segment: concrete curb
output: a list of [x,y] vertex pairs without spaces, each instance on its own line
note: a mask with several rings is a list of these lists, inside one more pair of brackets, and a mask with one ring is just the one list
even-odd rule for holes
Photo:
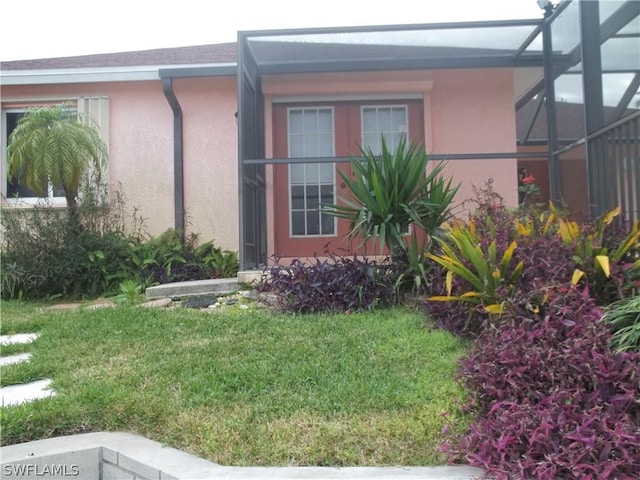
[[341,480],[360,479],[395,480],[468,480],[477,478],[483,473],[480,469],[464,466],[422,467],[268,467],[234,467],[222,466],[140,436],[123,432],[97,432],[85,434],[52,438],[8,446],[0,448],[2,463],[1,478],[40,479],[62,478],[69,475],[82,480],[108,479],[149,480],[249,479],[337,479]]

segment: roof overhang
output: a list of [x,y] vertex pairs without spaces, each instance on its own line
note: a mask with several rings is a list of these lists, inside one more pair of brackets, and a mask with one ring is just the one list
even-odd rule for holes
[[0,79],[0,85],[6,86],[13,85],[71,84],[84,83],[113,82],[158,80],[167,77],[185,77],[236,76],[236,63],[231,63],[221,64],[173,65],[169,66],[163,65],[132,67],[109,67],[27,70],[3,70]]
[[222,77],[224,76],[235,77],[237,73],[237,66],[236,62],[231,64],[217,64],[213,66],[197,66],[177,67],[163,68],[159,70],[159,74],[160,78],[183,78],[206,77]]

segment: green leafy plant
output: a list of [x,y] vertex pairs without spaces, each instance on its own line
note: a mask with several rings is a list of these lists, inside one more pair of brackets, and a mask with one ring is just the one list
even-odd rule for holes
[[140,282],[146,286],[183,281],[217,278],[226,278],[236,276],[239,266],[236,252],[228,251],[215,246],[211,240],[198,245],[198,235],[193,233],[183,239],[180,233],[173,229],[169,229],[157,236],[137,245],[132,256],[132,261],[137,267],[137,274]]
[[609,323],[613,330],[612,344],[617,351],[629,351],[634,350],[640,353],[640,295],[632,298],[617,301],[610,305],[603,315],[603,319]]
[[143,296],[143,285],[131,279],[128,279],[120,283],[119,288],[120,293],[114,297],[114,301],[118,303],[125,303],[131,305],[137,304],[142,300]]
[[[514,240],[502,254],[498,254],[497,241],[493,238],[485,251],[481,246],[481,240],[475,229],[474,223],[470,221],[468,225],[458,224],[451,226],[446,236],[439,240],[442,250],[439,254],[427,253],[425,256],[448,270],[445,278],[447,295],[430,296],[428,300],[433,301],[457,301],[482,306],[487,313],[497,314],[502,312],[502,302],[505,298],[505,294],[514,288],[522,273],[524,265],[522,260],[514,266],[512,261],[514,252],[518,245]],[[452,289],[454,276],[458,276],[469,284],[471,289],[454,295]]]
[[[83,189],[76,211],[76,221],[72,224],[66,221],[67,212],[44,201],[28,209],[6,206],[0,219],[3,234],[0,258],[2,265],[2,298],[11,299],[22,296],[26,298],[51,298],[57,296],[73,298],[87,298],[116,293],[120,282],[136,275],[136,269],[131,261],[133,248],[144,236],[142,219],[138,218],[135,209],[131,216],[125,204],[125,200],[118,190],[113,191],[109,202],[105,197],[85,194]],[[107,192],[102,187],[92,188],[93,192]]]
[[194,256],[203,264],[208,266],[210,271],[209,276],[217,278],[229,278],[237,276],[239,268],[239,262],[237,253],[235,252],[223,249],[214,245],[213,241],[209,241],[195,247],[194,252]]
[[573,283],[577,283],[583,278],[591,287],[592,293],[600,302],[604,304],[638,293],[636,283],[640,275],[640,221],[634,222],[630,229],[625,230],[613,221],[621,214],[621,209],[618,207],[597,218],[594,223],[582,225],[561,216],[556,216],[557,226],[557,232],[565,244],[573,246],[576,269],[574,274]]

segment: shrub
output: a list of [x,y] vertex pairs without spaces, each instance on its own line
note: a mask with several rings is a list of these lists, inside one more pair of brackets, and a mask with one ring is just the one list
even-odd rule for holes
[[93,199],[84,198],[76,211],[77,222],[67,222],[67,211],[58,209],[45,202],[31,209],[5,208],[2,217],[3,243],[1,255],[2,269],[2,298],[42,298],[59,296],[72,297],[91,297],[116,291],[120,282],[126,278],[132,269],[130,260],[132,243],[137,232],[130,234],[122,230],[123,220],[116,217],[121,213],[115,204],[96,204]]
[[572,255],[572,248],[564,244],[558,236],[544,236],[535,238],[520,238],[513,256],[513,261],[522,262],[524,266],[521,275],[516,284],[516,290],[525,293],[544,285],[563,285],[568,287],[571,283],[575,265]]
[[[427,276],[431,292],[426,303],[426,310],[440,325],[454,333],[467,335],[477,333],[488,314],[499,314],[505,304],[518,297],[520,291],[530,291],[543,285],[576,284],[587,286],[599,305],[607,305],[613,301],[640,293],[640,221],[630,226],[614,221],[621,211],[617,208],[593,221],[570,221],[566,212],[561,212],[551,204],[549,210],[539,213],[529,210],[520,216],[505,207],[500,196],[492,190],[490,182],[484,189],[476,189],[476,208],[466,223],[459,221],[448,226],[443,237],[438,240],[441,245],[440,251],[425,255],[438,266]],[[465,307],[439,306],[432,302],[462,303]]]
[[217,247],[210,241],[197,246],[197,235],[193,234],[185,242],[174,230],[146,241],[142,220],[135,209],[130,217],[126,210],[124,197],[117,191],[109,203],[103,200],[104,196],[87,191],[82,196],[74,217],[76,221],[69,223],[67,210],[56,208],[45,202],[28,209],[18,208],[5,208],[1,219],[3,242],[0,260],[2,264],[1,274],[2,298],[93,298],[98,296],[122,294],[121,287],[129,281],[141,290],[151,284],[236,276],[238,269],[237,254]]
[[354,179],[340,171],[340,175],[351,193],[353,200],[345,200],[344,204],[325,205],[324,209],[333,215],[350,221],[349,237],[353,238],[359,236],[363,240],[377,238],[380,243],[380,251],[385,245],[393,255],[403,256],[407,248],[405,233],[408,225],[412,224],[430,234],[451,217],[451,205],[459,186],[452,185],[451,179],[445,179],[441,174],[445,164],[440,162],[430,173],[426,173],[429,158],[422,146],[414,142],[408,142],[406,136],[401,137],[395,150],[388,149],[384,134],[381,138],[381,154],[376,154],[368,147],[361,147],[362,159],[352,159],[350,163],[354,174]]
[[621,220],[615,221],[621,211],[619,207],[593,220],[580,223],[557,216],[557,231],[564,243],[574,249],[572,257],[576,264],[577,278],[584,277],[584,282],[590,286],[591,295],[602,305],[640,293],[640,220],[630,226]]
[[610,325],[614,332],[612,340],[614,348],[618,351],[634,350],[640,353],[640,295],[633,298],[618,301],[609,306],[603,317]]
[[[495,258],[491,261],[486,259],[486,254],[475,259],[486,267],[482,276],[465,257],[457,260],[469,270],[467,275],[450,275],[448,266],[457,259],[448,257],[430,271],[431,296],[424,302],[425,311],[439,327],[459,336],[473,337],[480,332],[486,320],[490,318],[491,309],[487,310],[486,305],[500,305],[499,312],[506,306],[526,303],[528,293],[546,285],[569,285],[574,271],[574,263],[571,256],[572,249],[562,243],[558,236],[521,239],[506,266],[523,266],[517,277],[502,273]],[[474,286],[465,279],[468,276],[476,280],[476,287],[482,287],[479,294],[469,297],[467,301],[458,301],[459,297],[469,292],[473,292]],[[497,322],[501,319],[494,316]]]
[[[419,290],[423,289],[426,276],[425,262],[422,253],[432,245],[431,239],[443,223],[452,217],[452,203],[460,185],[453,185],[452,180],[441,175],[446,163],[440,163],[427,173],[429,158],[423,146],[407,140],[406,135],[401,137],[395,150],[388,148],[384,134],[381,138],[381,153],[376,155],[369,147],[361,147],[361,158],[353,158],[350,162],[354,177],[339,172],[350,193],[351,199],[341,199],[343,203],[323,205],[323,210],[331,215],[348,220],[350,224],[348,238],[357,238],[364,243],[371,241],[379,242],[379,252],[387,248],[396,267],[402,271],[398,281],[398,290],[406,290],[406,286]],[[406,235],[408,226],[412,226],[412,235]]]
[[160,235],[136,246],[133,255],[133,261],[138,268],[138,274],[142,283],[146,285],[163,284],[184,281],[231,277],[237,275],[239,266],[236,253],[216,247],[211,241],[198,245],[198,234],[192,234],[185,238],[173,229],[168,229]]
[[461,361],[461,381],[473,397],[468,406],[478,417],[464,435],[451,439],[442,446],[454,462],[462,460],[485,469],[486,474],[501,478],[526,478],[549,479],[567,478],[630,479],[640,471],[640,354],[614,353],[610,346],[611,334],[607,325],[601,318],[602,312],[587,292],[578,292],[576,288],[549,287],[527,295],[526,307],[512,306],[499,324],[487,326],[475,343],[470,354]]
[[276,265],[267,269],[267,274],[261,289],[277,295],[284,310],[297,313],[338,312],[352,312],[372,309],[377,306],[388,306],[395,302],[394,288],[395,278],[392,267],[385,262],[379,263],[355,257],[351,258],[343,257],[328,253],[326,259],[316,258],[314,263],[304,263],[296,258],[287,266]]
[[[449,231],[447,236],[441,242],[442,253],[438,254],[427,253],[426,256],[447,270],[445,277],[447,295],[429,297],[429,301],[455,301],[483,307],[489,313],[500,313],[502,309],[502,302],[504,295],[508,295],[520,278],[524,265],[524,261],[516,262],[512,261],[517,244],[514,240],[503,252],[498,252],[497,242],[492,238],[486,249],[482,248],[483,239],[476,231],[472,220],[467,226],[461,225],[454,225]],[[454,293],[452,284],[454,276],[460,277],[471,286],[470,290]]]

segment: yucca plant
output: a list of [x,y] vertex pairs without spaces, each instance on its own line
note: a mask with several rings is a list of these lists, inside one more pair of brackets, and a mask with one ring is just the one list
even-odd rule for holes
[[459,187],[452,185],[451,179],[446,179],[441,175],[445,164],[440,163],[428,173],[426,171],[429,158],[422,146],[414,142],[407,143],[406,136],[401,138],[396,149],[392,152],[388,147],[385,139],[382,135],[381,152],[378,156],[368,147],[360,147],[362,158],[352,158],[351,163],[354,179],[339,171],[343,181],[351,192],[352,199],[342,199],[342,204],[322,205],[325,211],[337,217],[347,219],[350,223],[349,238],[361,237],[362,241],[378,238],[381,252],[386,245],[395,260],[407,258],[407,242],[416,241],[414,236],[406,236],[409,225],[424,231],[429,239],[438,227],[451,217],[452,203]]

